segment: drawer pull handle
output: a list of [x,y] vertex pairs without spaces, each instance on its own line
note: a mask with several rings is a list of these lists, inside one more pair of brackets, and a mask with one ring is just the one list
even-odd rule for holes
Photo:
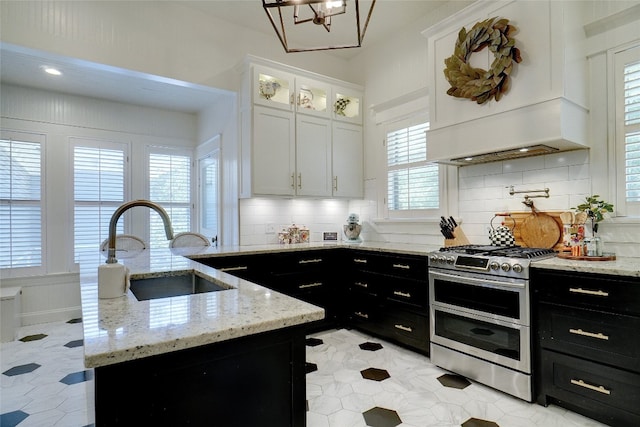
[[400,324],[395,324],[394,327],[400,330],[408,332],[413,332],[412,328],[410,327],[405,326]]
[[610,395],[611,391],[607,389],[603,386],[597,386],[587,383],[580,379],[580,380],[571,379],[570,382],[575,385],[589,389],[603,394]]
[[595,291],[591,290],[587,290],[582,288],[570,288],[569,291],[575,293],[585,294],[588,295],[599,296],[608,297],[610,293],[600,290]]
[[367,263],[367,259],[354,259],[352,260],[356,263],[361,263],[365,264]]
[[368,283],[360,282],[355,282],[354,284],[361,287],[366,288],[368,288]]
[[397,296],[401,296],[407,298],[411,298],[411,294],[407,292],[407,293],[399,291],[394,291],[393,294]]
[[573,334],[585,336],[604,340],[609,340],[609,336],[605,335],[602,333],[595,333],[584,331],[581,329],[575,329],[569,328],[569,332]]
[[224,272],[233,271],[237,271],[246,270],[249,268],[246,266],[238,266],[234,267],[230,267],[220,268],[220,271]]
[[396,268],[409,270],[411,268],[410,265],[402,264],[393,264],[393,267]]
[[299,289],[302,289],[316,287],[322,286],[324,284],[321,282],[316,282],[314,283],[299,285]]
[[307,259],[303,260],[298,260],[299,264],[306,264],[315,263],[319,263],[323,261],[323,259]]
[[354,314],[359,317],[366,319],[370,318],[369,317],[369,315],[365,313],[359,312],[355,312]]

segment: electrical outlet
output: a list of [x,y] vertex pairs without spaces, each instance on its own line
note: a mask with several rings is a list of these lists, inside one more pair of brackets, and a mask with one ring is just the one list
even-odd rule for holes
[[265,233],[267,234],[271,234],[275,233],[275,225],[272,223],[267,223],[265,229]]

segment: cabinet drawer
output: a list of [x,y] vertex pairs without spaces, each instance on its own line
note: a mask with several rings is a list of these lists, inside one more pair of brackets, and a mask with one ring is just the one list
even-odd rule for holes
[[609,367],[550,351],[542,351],[542,373],[544,394],[576,406],[582,409],[585,414],[604,421],[611,425],[622,426],[640,425],[640,375]]
[[332,285],[332,280],[327,274],[317,273],[294,273],[290,274],[282,274],[273,277],[271,282],[268,287],[280,291],[289,295],[297,295],[303,293],[330,292]]
[[382,260],[381,267],[381,273],[399,277],[427,281],[427,257],[391,256],[387,256]]
[[353,327],[373,332],[377,334],[381,332],[381,315],[382,311],[381,307],[373,297],[360,296],[354,297],[353,295],[347,311],[347,317]]
[[426,309],[428,309],[428,283],[425,281],[421,282],[413,280],[390,278],[386,278],[382,281],[381,285],[384,294],[388,300]]
[[299,251],[292,253],[282,253],[274,255],[271,270],[275,274],[285,274],[301,272],[316,271],[320,271],[330,269],[330,255],[329,251]]
[[539,328],[542,347],[553,349],[581,357],[640,372],[640,338],[637,331],[640,331],[640,318],[582,309],[572,309],[564,307],[541,304],[540,308]]
[[378,283],[379,279],[377,275],[365,272],[355,272],[346,277],[346,285],[348,290],[355,294],[363,294],[373,296],[377,296],[380,291]]
[[599,309],[624,314],[640,314],[640,280],[638,279],[615,276],[592,274],[582,274],[574,272],[549,271],[534,269],[531,283],[540,301],[555,303],[586,308]]
[[380,268],[380,264],[381,256],[377,253],[362,251],[348,251],[346,255],[346,259],[345,261],[346,267],[354,271],[378,271]]
[[424,352],[428,352],[429,348],[429,337],[428,314],[422,315],[411,312],[399,310],[389,310],[388,307],[383,315],[384,330],[389,337]]

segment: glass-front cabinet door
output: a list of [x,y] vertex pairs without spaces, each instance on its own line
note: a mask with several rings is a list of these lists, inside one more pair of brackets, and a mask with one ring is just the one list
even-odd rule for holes
[[294,76],[285,72],[259,66],[254,66],[253,77],[253,102],[256,104],[292,111],[294,107]]
[[299,113],[309,114],[324,117],[330,117],[330,108],[327,107],[330,105],[330,92],[329,85],[324,83],[308,79],[300,78],[296,78],[296,111]]
[[333,119],[355,123],[362,124],[362,94],[357,92],[337,87],[333,89],[333,101],[332,103]]

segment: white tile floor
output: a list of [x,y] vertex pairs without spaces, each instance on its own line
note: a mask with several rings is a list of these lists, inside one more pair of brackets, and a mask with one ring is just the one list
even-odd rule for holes
[[[307,361],[317,365],[317,370],[307,374],[308,427],[346,427],[367,426],[363,413],[375,407],[396,411],[401,421],[400,427],[457,426],[472,418],[495,422],[500,427],[551,427],[604,426],[602,424],[555,406],[544,407],[525,402],[476,383],[462,389],[444,387],[437,379],[447,372],[432,365],[426,357],[353,330],[334,330],[312,335],[324,342],[314,347],[307,347]],[[50,426],[79,427],[93,424],[93,388],[92,373],[83,367],[83,346],[66,345],[82,339],[82,323],[57,322],[20,328],[19,337],[46,333],[46,338],[27,342],[16,341],[0,344],[0,426]],[[385,369],[390,377],[380,382],[363,378],[360,371],[369,368]],[[41,366],[31,372],[10,376],[5,374],[10,368],[35,363]],[[383,348],[376,351],[362,350],[358,345],[365,342],[381,343]],[[87,380],[69,385],[59,382],[69,374]],[[20,411],[29,415],[16,425],[15,411]]]

